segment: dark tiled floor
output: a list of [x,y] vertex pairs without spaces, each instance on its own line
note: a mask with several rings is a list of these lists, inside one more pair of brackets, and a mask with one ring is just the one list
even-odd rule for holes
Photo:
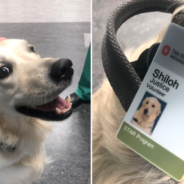
[[[145,41],[153,37],[158,34],[159,31],[167,25],[169,21],[171,16],[168,14],[161,13],[155,12],[156,13],[151,13],[143,14],[136,16],[127,21],[119,30],[117,36],[120,46],[124,49],[128,47],[136,47],[138,46]],[[93,0],[93,68],[92,66],[93,72],[93,94],[100,86],[102,81],[105,76],[102,64],[101,57],[101,46],[103,37],[105,33],[106,28],[106,24],[109,16],[114,9],[124,1],[125,0],[118,0],[114,1],[110,0]]]
[[53,160],[52,164],[48,165],[41,179],[34,184],[87,184],[90,177],[90,108],[89,104],[82,104],[79,108],[75,110],[71,117],[66,120],[62,122],[54,123],[53,125],[53,129],[52,133],[49,137],[48,141],[46,142],[46,146],[48,154]]
[[[34,184],[87,184],[90,176],[90,104],[85,104],[78,108],[77,108],[69,118],[61,122],[53,122],[53,131],[48,136],[46,143],[46,148],[48,155],[54,160],[46,169],[41,179]],[[73,82],[70,87],[65,90],[61,95],[63,97],[75,91],[81,74],[87,52],[87,48],[84,47],[84,33],[90,33],[90,23],[8,23],[10,24],[0,23],[0,36],[11,38],[19,38],[28,40],[32,44],[36,46],[36,51],[43,57],[70,58],[73,62],[75,72]]]

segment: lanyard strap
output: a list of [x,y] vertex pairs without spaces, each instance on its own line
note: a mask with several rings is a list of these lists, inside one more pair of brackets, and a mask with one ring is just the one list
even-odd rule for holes
[[102,47],[102,60],[105,72],[110,83],[115,93],[119,99],[122,106],[127,111],[141,83],[141,80],[131,64],[129,62],[122,50],[116,38],[116,34],[120,26],[127,20],[133,16],[142,13],[157,11],[171,13],[179,6],[182,4],[180,0],[126,0],[112,13],[108,21],[106,33],[103,40]]

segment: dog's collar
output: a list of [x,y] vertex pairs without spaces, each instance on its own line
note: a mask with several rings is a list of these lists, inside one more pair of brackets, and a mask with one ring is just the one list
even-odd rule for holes
[[[137,124],[141,124],[141,122],[138,122],[138,119],[133,117],[133,119]],[[147,127],[152,130],[153,127]]]
[[141,122],[138,122],[138,119],[133,117],[133,119],[137,124],[141,124]]
[[18,144],[14,145],[15,146],[8,145],[4,144],[6,143],[0,142],[0,146],[3,150],[7,150],[9,152],[15,152],[17,150]]

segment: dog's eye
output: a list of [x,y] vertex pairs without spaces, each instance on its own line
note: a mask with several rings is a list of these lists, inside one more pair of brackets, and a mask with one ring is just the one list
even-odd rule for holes
[[152,105],[153,109],[155,106],[156,105]]
[[31,52],[32,52],[36,53],[34,48],[35,47],[31,46],[29,48]]
[[1,67],[0,70],[0,78],[4,78],[8,76],[10,72],[9,68],[5,67]]
[[145,103],[148,104],[150,102],[148,101]]

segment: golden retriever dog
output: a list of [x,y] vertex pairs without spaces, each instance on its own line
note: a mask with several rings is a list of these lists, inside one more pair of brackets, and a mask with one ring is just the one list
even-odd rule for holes
[[[105,80],[100,88],[93,96],[93,107],[92,111],[93,123],[93,175],[93,184],[176,184],[178,183],[169,176],[164,173],[151,164],[134,152],[132,151],[119,141],[116,139],[116,134],[121,124],[126,112],[125,112],[107,79]],[[129,61],[133,61],[137,60],[141,53],[155,43],[161,42],[165,31],[164,29],[158,37],[147,42],[143,44],[132,53],[132,49],[126,51],[126,55]],[[184,26],[184,19],[182,16],[177,23]],[[173,13],[175,14],[181,11],[184,11],[184,6],[182,6]]]
[[30,184],[38,178],[42,173],[45,165],[48,161],[44,147],[44,141],[46,133],[50,130],[50,125],[40,119],[51,120],[57,120],[64,119],[70,115],[72,110],[68,97],[66,100],[61,99],[58,95],[70,84],[73,73],[72,62],[68,59],[41,58],[36,52],[33,46],[24,40],[14,39],[6,39],[2,38],[0,42],[0,184]]
[[136,111],[133,117],[132,122],[134,125],[141,129],[145,132],[151,135],[153,126],[154,126],[155,120],[161,112],[161,105],[158,100],[157,98],[153,97],[147,97],[147,98],[143,100],[141,107]]

